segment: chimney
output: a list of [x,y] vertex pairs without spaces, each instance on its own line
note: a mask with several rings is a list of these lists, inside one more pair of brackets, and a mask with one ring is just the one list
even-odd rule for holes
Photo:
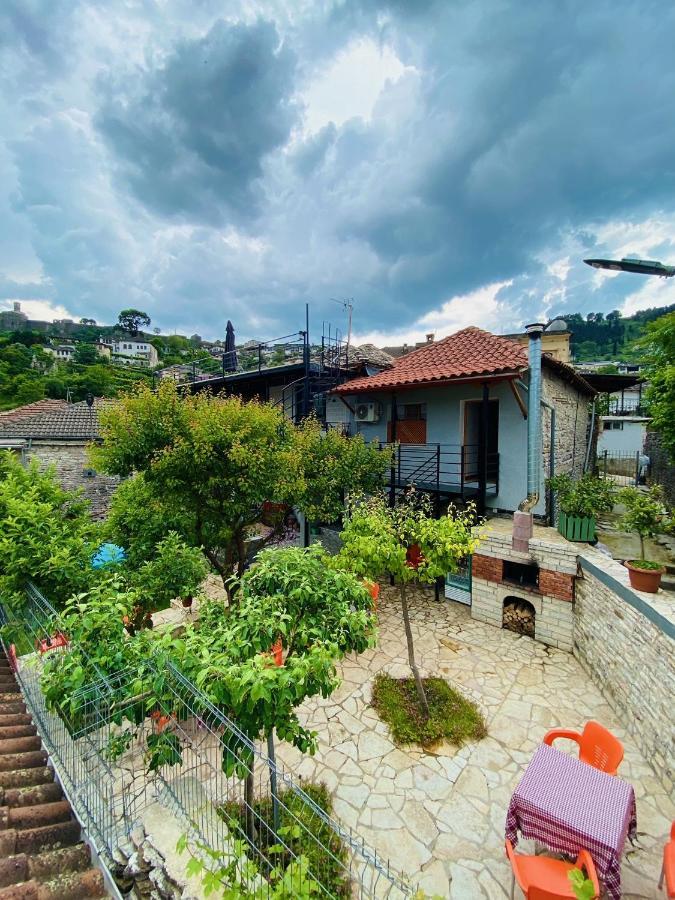
[[13,305],[13,311],[19,313],[21,310],[20,302],[14,300]]
[[428,333],[424,336],[426,337],[426,341],[427,343],[431,343],[434,341],[435,333]]
[[527,434],[527,498],[522,501],[514,515],[512,546],[515,551],[528,552],[530,539],[533,532],[533,519],[532,510],[539,500],[541,467],[541,342],[545,326],[540,323],[534,323],[525,327],[529,337],[528,350],[529,376]]

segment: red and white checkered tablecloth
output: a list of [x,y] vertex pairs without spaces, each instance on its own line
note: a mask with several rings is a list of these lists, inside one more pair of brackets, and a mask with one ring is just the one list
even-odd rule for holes
[[519,830],[523,837],[535,840],[553,851],[575,856],[583,847],[589,851],[608,895],[615,900],[621,898],[621,857],[626,837],[634,838],[636,833],[636,807],[633,787],[615,776],[610,776],[548,745],[541,745],[536,751],[510,801],[506,819],[506,836],[515,846]]

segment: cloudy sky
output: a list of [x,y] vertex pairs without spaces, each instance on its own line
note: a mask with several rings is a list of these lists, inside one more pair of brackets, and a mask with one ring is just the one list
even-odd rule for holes
[[301,328],[307,301],[315,336],[324,318],[344,327],[344,310],[330,299],[353,298],[355,335],[378,342],[419,339],[430,330],[440,336],[472,323],[503,332],[548,315],[618,309],[625,311],[675,302],[672,282],[593,271],[580,262],[585,255],[635,255],[675,262],[675,67],[672,63],[675,7],[671,0],[339,0],[248,0],[2,0],[0,12],[0,309],[17,299],[34,317],[85,316],[112,323],[123,306],[144,308],[161,329],[221,338],[230,317],[240,338],[269,338]]

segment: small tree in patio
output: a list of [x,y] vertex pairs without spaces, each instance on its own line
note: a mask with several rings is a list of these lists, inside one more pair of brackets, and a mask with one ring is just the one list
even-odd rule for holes
[[[308,548],[269,549],[262,551],[253,567],[244,574],[239,603],[226,617],[219,602],[204,603],[198,623],[188,629],[180,644],[180,667],[219,709],[234,720],[250,741],[267,738],[269,758],[274,758],[273,732],[303,752],[315,752],[316,734],[301,724],[296,711],[305,699],[319,694],[326,699],[340,684],[335,663],[349,652],[362,652],[375,643],[375,618],[371,599],[364,586],[353,575],[330,568],[326,552],[319,546]],[[253,756],[248,745],[229,741],[222,764],[228,774],[234,771],[245,777],[247,814],[253,811]],[[283,646],[283,665],[276,664],[270,650],[280,638]],[[247,822],[247,831],[251,837],[252,821]]]
[[344,529],[341,535],[343,546],[334,563],[363,577],[375,579],[391,576],[399,588],[409,662],[413,677],[420,708],[425,718],[429,718],[429,705],[423,682],[416,663],[413,636],[410,623],[408,601],[408,586],[412,584],[433,584],[436,579],[457,570],[461,560],[472,553],[478,542],[471,531],[477,520],[473,509],[460,513],[449,507],[447,514],[433,518],[430,498],[410,490],[398,506],[391,508],[383,496],[360,499],[350,504]]

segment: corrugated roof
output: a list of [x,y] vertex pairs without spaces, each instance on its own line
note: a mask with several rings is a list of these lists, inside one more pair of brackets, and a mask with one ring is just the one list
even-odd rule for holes
[[90,409],[85,401],[73,404],[66,404],[61,408],[49,408],[28,417],[8,422],[0,418],[0,438],[18,438],[72,440],[93,440],[99,436],[98,411],[104,406],[114,401],[98,398]]
[[429,342],[417,350],[395,360],[392,367],[374,376],[357,378],[338,387],[335,391],[345,394],[385,390],[402,387],[438,383],[472,377],[517,374],[527,369],[527,354],[525,349],[515,342],[472,326],[436,342]]

